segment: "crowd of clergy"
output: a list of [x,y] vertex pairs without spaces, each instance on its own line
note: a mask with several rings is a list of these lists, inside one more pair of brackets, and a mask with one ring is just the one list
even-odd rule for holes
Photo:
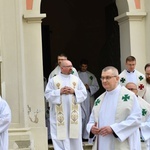
[[[113,66],[106,66],[101,72],[100,79],[105,92],[96,98],[94,97],[96,92],[99,90],[99,85],[97,79],[94,74],[88,71],[88,60],[84,59],[80,60],[80,70],[78,71],[73,67],[72,62],[68,60],[66,55],[60,54],[58,57],[58,64],[49,76],[48,83],[45,83],[45,98],[48,103],[48,114],[47,120],[48,138],[52,143],[55,150],[83,150],[83,141],[86,141],[93,145],[92,150],[150,150],[150,63],[147,63],[144,67],[145,75],[136,70],[136,58],[133,56],[128,56],[125,63],[126,67],[119,75],[118,69]],[[8,150],[8,130],[11,120],[11,111],[9,106],[5,100],[0,97],[0,150]]]
[[128,56],[125,63],[126,67],[119,75],[118,69],[112,66],[108,66],[103,69],[101,73],[101,78],[102,86],[106,91],[96,98],[95,94],[99,89],[99,85],[97,79],[94,74],[88,71],[88,60],[84,59],[80,60],[80,70],[78,71],[73,67],[72,62],[68,60],[66,55],[62,54],[57,56],[58,64],[54,70],[50,74],[45,90],[45,97],[49,104],[49,116],[47,125],[49,138],[56,150],[83,150],[83,141],[86,141],[93,145],[93,150],[150,150],[150,63],[146,64],[144,69],[145,71],[145,75],[136,70],[136,58],[133,56]]

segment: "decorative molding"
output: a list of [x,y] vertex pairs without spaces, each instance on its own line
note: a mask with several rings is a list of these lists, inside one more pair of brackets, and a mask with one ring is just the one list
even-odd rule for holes
[[127,12],[125,13],[120,15],[116,17],[115,16],[115,21],[118,21],[119,23],[123,22],[127,20],[137,21],[141,21],[147,14],[146,12]]
[[7,131],[9,131],[9,133],[18,132],[27,132],[31,130],[31,128],[11,128]]
[[46,14],[24,14],[23,17],[24,20],[29,23],[34,23],[32,22],[36,23],[34,22],[40,23],[42,19],[46,17]]

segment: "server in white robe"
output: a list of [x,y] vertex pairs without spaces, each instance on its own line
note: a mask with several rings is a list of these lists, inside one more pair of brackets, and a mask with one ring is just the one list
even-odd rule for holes
[[72,70],[72,64],[69,60],[64,60],[61,64],[61,73],[54,77],[49,80],[47,86],[46,85],[45,95],[46,99],[50,102],[50,123],[51,135],[54,147],[55,150],[83,150],[82,143],[82,120],[80,104],[86,99],[87,95],[86,89],[84,85],[81,80],[77,77],[71,74]]
[[87,130],[90,135],[91,139],[93,135],[95,139],[95,141],[93,146],[93,150],[141,150],[141,145],[140,141],[139,128],[141,124],[141,110],[135,94],[123,86],[118,85],[119,80],[118,71],[115,67],[109,66],[102,70],[101,77],[102,84],[106,91],[96,99],[94,105],[90,118],[89,122],[87,125]]
[[[50,73],[49,78],[48,80],[55,76],[61,72],[61,70],[60,66],[62,61],[67,60],[67,56],[66,55],[62,53],[63,54],[59,54],[57,58],[57,62],[58,64],[54,70]],[[72,68],[72,72],[70,73],[78,77],[78,75],[77,71],[73,66]]]
[[125,66],[126,64],[126,69],[122,71],[119,75],[120,79],[120,84],[121,86],[125,86],[128,82],[132,82],[136,84],[138,86],[138,90],[140,97],[143,90],[142,81],[143,81],[145,77],[144,74],[143,74],[135,69],[136,65],[136,58],[133,56],[129,56],[126,58],[126,62]]
[[141,149],[144,150],[150,150],[150,104],[144,100],[144,99],[139,96],[138,95],[137,85],[134,83],[130,82],[126,84],[126,88],[130,90],[136,94],[138,101],[140,105],[142,117],[142,121],[141,125],[139,129],[140,135],[141,145]]
[[86,128],[87,123],[88,123],[91,112],[94,102],[95,98],[94,95],[99,89],[99,85],[97,79],[94,74],[93,74],[87,70],[88,68],[88,60],[84,59],[83,58],[80,62],[80,71],[78,71],[79,78],[81,79],[85,86],[87,91],[87,96],[86,100],[82,103],[81,102],[82,114],[82,122],[83,126],[82,131],[82,135],[83,141],[88,139],[88,134]]
[[0,150],[8,150],[8,130],[11,120],[11,111],[6,101],[1,98],[1,95],[0,98]]

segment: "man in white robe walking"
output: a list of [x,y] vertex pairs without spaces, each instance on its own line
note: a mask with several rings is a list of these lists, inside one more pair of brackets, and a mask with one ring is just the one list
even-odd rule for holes
[[142,117],[142,121],[141,125],[139,129],[140,135],[141,145],[141,149],[144,150],[150,150],[150,104],[144,100],[144,99],[139,96],[138,95],[137,85],[135,83],[131,82],[130,82],[126,84],[126,88],[130,90],[135,93],[135,94],[137,97],[138,101],[140,105]]
[[0,98],[0,150],[8,150],[8,130],[11,120],[11,111],[6,101],[1,98],[1,95]]
[[109,66],[102,70],[101,77],[102,84],[106,91],[96,99],[94,105],[90,118],[89,122],[87,126],[87,130],[90,135],[90,137],[94,136],[95,137],[95,141],[93,146],[93,150],[140,150],[141,148],[139,129],[141,122],[141,111],[137,98],[134,93],[125,88],[124,86],[122,87],[118,84],[119,82],[118,70],[115,67]]
[[138,88],[138,92],[141,97],[141,92],[143,91],[143,87],[142,82],[143,81],[145,77],[144,74],[143,74],[135,69],[136,65],[136,58],[133,56],[129,56],[126,58],[126,62],[125,66],[126,64],[126,69],[122,71],[119,75],[120,79],[120,84],[121,86],[125,86],[128,82],[132,82],[136,84]]
[[64,60],[61,64],[61,73],[50,79],[46,87],[45,94],[46,99],[50,102],[50,121],[51,135],[54,147],[55,150],[83,150],[82,143],[82,120],[80,104],[86,99],[87,95],[86,89],[84,85],[81,80],[77,77],[71,74],[72,70],[72,64],[69,60]]
[[78,71],[79,78],[81,79],[85,86],[87,91],[87,96],[86,100],[82,103],[81,102],[82,112],[82,121],[83,119],[82,123],[83,127],[82,125],[82,135],[83,141],[87,141],[88,139],[88,134],[86,128],[87,123],[88,123],[91,112],[94,102],[95,99],[94,94],[98,91],[99,87],[97,79],[94,74],[93,74],[87,70],[88,66],[88,60],[84,59],[83,58],[80,62],[80,71]]
[[[60,68],[61,64],[61,62],[63,62],[65,60],[67,60],[67,56],[63,53],[62,53],[58,55],[57,58],[57,65],[55,69],[50,73],[48,80],[49,80],[53,77],[59,74],[60,74],[61,70],[61,66]],[[48,119],[50,118],[46,119],[48,131],[48,143],[51,144],[52,143],[51,140],[51,136],[50,131],[51,133],[50,129],[50,125],[49,127],[50,123],[50,119]],[[72,74],[78,77],[78,74],[75,68],[73,66],[72,69],[71,74]],[[49,107],[46,107],[47,113],[49,110],[50,104],[46,105]]]

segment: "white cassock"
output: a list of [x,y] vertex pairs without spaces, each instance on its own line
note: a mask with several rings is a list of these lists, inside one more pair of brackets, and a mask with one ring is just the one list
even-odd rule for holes
[[141,108],[142,118],[142,122],[140,128],[139,132],[140,130],[141,140],[141,144],[142,150],[150,150],[150,104],[148,103],[143,99],[139,96],[138,95],[138,100]]
[[11,121],[11,111],[6,101],[4,100],[0,97],[0,150],[8,150],[8,131],[9,125]]
[[[49,80],[47,86],[46,85],[45,95],[46,99],[50,102],[50,121],[51,135],[53,142],[54,148],[57,150],[83,150],[82,143],[82,120],[80,104],[81,103],[86,99],[87,95],[86,89],[84,85],[81,80],[77,77],[71,74],[69,75],[65,75],[60,73],[60,74],[53,78]],[[78,138],[74,139],[71,139],[70,136],[70,107],[72,100],[72,96],[73,94],[66,95],[64,94],[60,95],[60,89],[56,89],[55,84],[55,78],[57,78],[61,79],[61,87],[62,87],[66,86],[71,87],[71,81],[74,77],[77,81],[77,87],[73,90],[75,90],[75,100],[79,107],[79,123]],[[62,101],[64,113],[64,115],[66,126],[67,131],[66,132],[66,138],[63,140],[58,140],[57,135],[56,114],[56,106],[57,104],[61,104],[61,100]]]
[[[56,67],[55,68],[50,74],[48,80],[49,80],[53,77],[61,73],[61,69],[59,65]],[[72,68],[72,74],[78,77],[78,74],[75,68],[73,66]],[[49,130],[48,137],[50,140],[51,138],[50,131],[51,133],[49,126],[48,128],[48,132]],[[47,119],[46,122],[50,122],[50,119]],[[50,108],[50,103],[48,104],[49,106]],[[45,108],[48,109],[48,108],[49,107]]]
[[[93,150],[140,150],[141,148],[140,137],[139,132],[139,128],[141,121],[141,110],[138,103],[137,98],[134,93],[128,90],[124,87],[120,87],[118,84],[117,88],[112,91],[108,92],[108,91],[101,95],[95,102],[90,118],[87,128],[88,133],[90,133],[91,129],[91,127],[96,123],[94,122],[98,122],[98,126],[99,128],[105,126],[110,126],[118,137],[117,139],[113,134],[110,134],[103,137],[102,135],[96,136],[95,144],[97,141],[96,147],[93,146]],[[97,114],[94,110],[97,106]]]
[[[150,102],[150,84],[147,83],[146,79],[143,79],[138,86],[138,95],[148,102],[149,104]],[[139,89],[140,89],[140,90],[139,91]]]
[[143,97],[149,104],[150,102],[150,84],[146,83],[145,86],[146,84],[145,88],[146,86],[145,92]]
[[89,90],[87,90],[87,96],[86,100],[82,103],[81,102],[82,114],[82,119],[83,117],[82,126],[83,124],[82,128],[83,126],[82,133],[83,135],[81,136],[85,139],[88,139],[88,134],[86,128],[87,123],[88,123],[91,112],[94,102],[95,98],[94,99],[94,94],[99,90],[99,86],[96,78],[95,75],[88,71],[84,72],[78,71],[79,78],[81,79],[84,84],[85,86],[85,84],[89,85]]
[[119,75],[120,79],[120,84],[121,86],[125,86],[127,83],[132,82],[136,84],[138,88],[138,96],[139,94],[142,98],[144,88],[143,83],[143,82],[145,79],[144,73],[143,75],[141,72],[140,72],[136,70],[135,70],[132,72],[128,72],[127,70],[123,70]]
[[[57,75],[61,72],[61,69],[59,65],[50,73],[48,80]],[[72,73],[70,73],[78,77],[78,74],[75,68],[73,66],[72,69]]]

